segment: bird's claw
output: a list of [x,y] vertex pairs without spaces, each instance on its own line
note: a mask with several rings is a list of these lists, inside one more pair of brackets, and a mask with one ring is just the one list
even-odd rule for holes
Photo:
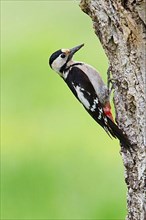
[[115,87],[115,81],[111,76],[111,71],[112,69],[110,65],[107,71],[107,85],[109,97],[112,91]]

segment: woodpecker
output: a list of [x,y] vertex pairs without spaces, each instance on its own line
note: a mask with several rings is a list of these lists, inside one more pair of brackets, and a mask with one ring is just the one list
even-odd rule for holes
[[118,138],[124,147],[128,149],[132,146],[127,138],[114,122],[113,117],[111,112],[110,97],[108,89],[98,72],[91,66],[83,62],[75,61],[73,59],[73,55],[80,49],[85,45],[83,44],[80,45],[75,47],[71,49],[60,49],[55,52],[50,56],[49,60],[49,64],[52,69],[59,74],[68,86],[77,99],[79,100],[86,110],[97,123],[102,126],[102,127],[107,133],[111,137]]

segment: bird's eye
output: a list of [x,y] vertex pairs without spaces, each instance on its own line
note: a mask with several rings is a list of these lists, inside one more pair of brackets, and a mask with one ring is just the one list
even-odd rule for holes
[[67,56],[64,54],[65,53],[61,54],[61,58],[65,58]]

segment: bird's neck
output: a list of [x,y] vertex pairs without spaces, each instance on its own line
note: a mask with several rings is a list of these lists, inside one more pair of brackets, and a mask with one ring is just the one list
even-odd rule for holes
[[69,73],[70,69],[74,66],[78,65],[82,65],[82,62],[71,60],[66,64],[66,66],[63,72],[63,78],[66,79]]

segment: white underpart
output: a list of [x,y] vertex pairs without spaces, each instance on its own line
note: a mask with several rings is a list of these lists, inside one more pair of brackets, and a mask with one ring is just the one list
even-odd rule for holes
[[98,99],[97,97],[94,101],[94,102],[90,110],[93,111],[97,110],[96,109],[96,105],[98,104]]
[[87,108],[85,109],[89,109],[90,107],[90,103],[88,101],[84,96],[83,92],[82,92],[84,89],[78,86],[76,86],[76,89],[77,95],[82,104]]

